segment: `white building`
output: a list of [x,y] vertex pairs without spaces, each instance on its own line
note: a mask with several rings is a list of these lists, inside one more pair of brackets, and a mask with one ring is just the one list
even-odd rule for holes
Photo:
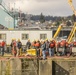
[[38,40],[43,39],[49,38],[48,39],[52,38],[52,30],[0,30],[0,41],[5,40],[8,45],[10,44],[12,39],[16,39],[17,41],[19,38],[24,46],[29,38],[30,40],[31,41],[36,40],[40,39]]

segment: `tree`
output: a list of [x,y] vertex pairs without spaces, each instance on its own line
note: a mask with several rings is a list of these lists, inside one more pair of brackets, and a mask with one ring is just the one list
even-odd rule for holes
[[60,22],[58,20],[56,23],[56,26],[59,26],[60,24]]
[[67,26],[71,26],[71,22],[69,21],[67,21]]
[[40,17],[40,22],[43,23],[45,22],[45,18],[41,12]]

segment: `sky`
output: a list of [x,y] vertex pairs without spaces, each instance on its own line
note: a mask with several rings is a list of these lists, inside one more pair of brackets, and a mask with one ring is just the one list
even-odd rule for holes
[[[39,15],[41,13],[45,14],[43,15],[57,16],[68,16],[73,14],[73,12],[69,4],[68,5],[68,0],[3,0],[3,2],[4,2],[11,8],[13,8],[20,9],[22,12],[30,14]],[[73,3],[75,7],[76,0],[73,0]]]

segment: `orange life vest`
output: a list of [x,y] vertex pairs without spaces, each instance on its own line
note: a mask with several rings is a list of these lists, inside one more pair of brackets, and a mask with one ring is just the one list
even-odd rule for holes
[[50,45],[51,48],[55,47],[55,43],[53,42],[51,42]]
[[63,47],[64,46],[64,42],[60,42],[60,46]]
[[67,48],[69,44],[66,42],[66,46]]
[[37,47],[41,46],[40,45],[38,42],[34,45]]
[[2,42],[2,47],[4,47],[5,46],[5,42],[3,40]]

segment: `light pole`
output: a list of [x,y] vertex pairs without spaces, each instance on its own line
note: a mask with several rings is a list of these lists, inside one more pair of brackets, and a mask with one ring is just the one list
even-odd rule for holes
[[15,27],[15,14],[13,15],[14,17],[14,29]]
[[15,27],[15,2],[14,5],[14,10],[13,14],[14,18],[14,29]]

